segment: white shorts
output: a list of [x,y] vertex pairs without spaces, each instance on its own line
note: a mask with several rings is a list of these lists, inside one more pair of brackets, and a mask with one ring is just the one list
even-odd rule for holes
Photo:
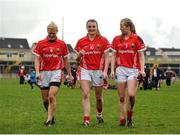
[[52,82],[61,82],[62,74],[62,70],[54,70],[52,71],[42,71],[40,72],[42,80],[41,83],[41,87],[40,85],[41,88],[45,87],[49,87],[49,84]]
[[137,80],[137,78],[139,74],[139,70],[134,68],[129,68],[120,66],[116,68],[116,82],[127,82],[129,80]]
[[83,68],[81,68],[80,76],[80,80],[86,80],[91,81],[93,87],[94,86],[103,86],[103,74],[102,70],[87,70]]

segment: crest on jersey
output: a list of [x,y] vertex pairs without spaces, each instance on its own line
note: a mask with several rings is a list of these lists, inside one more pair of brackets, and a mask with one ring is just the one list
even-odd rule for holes
[[102,48],[102,45],[98,44],[97,47],[98,50]]
[[56,48],[56,51],[59,52],[60,52],[60,48]]
[[135,46],[134,42],[133,44],[132,42],[131,48],[134,48]]
[[50,47],[50,52],[53,53],[53,49],[51,48]]

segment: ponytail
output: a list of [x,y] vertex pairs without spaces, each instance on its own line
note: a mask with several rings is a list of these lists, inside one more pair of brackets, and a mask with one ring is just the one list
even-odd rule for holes
[[[125,26],[128,27],[129,26],[130,27],[130,31],[135,34],[136,34],[136,31],[135,26],[131,19],[127,18],[122,19],[120,22],[124,22]],[[122,41],[123,35],[121,33],[120,38],[120,43],[122,43]]]

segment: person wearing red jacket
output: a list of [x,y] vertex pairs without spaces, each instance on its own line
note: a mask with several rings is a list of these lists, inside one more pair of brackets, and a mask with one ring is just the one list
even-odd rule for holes
[[19,84],[24,84],[25,78],[24,79],[26,72],[25,74],[25,70],[24,66],[21,66],[20,70],[19,71],[19,78],[20,76]]

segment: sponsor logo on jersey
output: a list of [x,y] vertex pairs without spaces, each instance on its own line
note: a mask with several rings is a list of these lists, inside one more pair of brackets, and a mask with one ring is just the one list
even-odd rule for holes
[[88,55],[101,54],[101,52],[99,51],[89,51],[91,52],[87,52],[84,54]]
[[134,51],[132,50],[118,50],[118,53],[124,54],[125,53],[134,53]]
[[43,57],[46,58],[58,58],[58,55],[54,54],[44,54]]

